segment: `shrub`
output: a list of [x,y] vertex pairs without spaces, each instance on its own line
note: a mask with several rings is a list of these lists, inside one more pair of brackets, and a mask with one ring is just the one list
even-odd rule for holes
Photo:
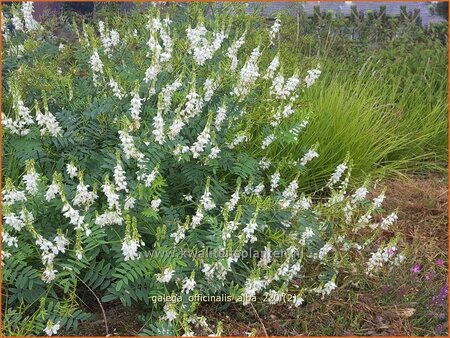
[[[90,315],[82,311],[76,295],[87,289],[104,302],[119,300],[127,306],[140,302],[152,309],[145,334],[192,334],[196,325],[209,332],[203,319],[195,315],[202,296],[216,296],[247,305],[257,299],[271,303],[286,302],[298,308],[306,299],[328,296],[340,283],[340,275],[357,280],[360,273],[374,274],[385,265],[393,267],[404,259],[395,246],[396,238],[383,234],[398,218],[394,212],[382,218],[384,193],[369,199],[369,181],[355,191],[348,191],[352,163],[348,154],[316,195],[299,193],[299,178],[308,175],[308,164],[320,155],[319,144],[304,144],[301,151],[284,155],[274,151],[302,140],[302,131],[307,127],[310,111],[304,108],[302,94],[318,80],[322,71],[280,67],[277,40],[279,20],[271,26],[235,24],[227,8],[213,18],[202,16],[203,5],[192,5],[183,16],[179,11],[163,18],[155,7],[128,17],[110,16],[107,22],[73,24],[72,41],[63,44],[49,30],[32,20],[30,3],[24,3],[4,16],[13,29],[4,28],[3,128],[3,240],[4,334],[55,334],[62,327],[76,330],[79,322]],[[218,323],[215,334],[222,332]],[[25,318],[30,325],[21,326]]]

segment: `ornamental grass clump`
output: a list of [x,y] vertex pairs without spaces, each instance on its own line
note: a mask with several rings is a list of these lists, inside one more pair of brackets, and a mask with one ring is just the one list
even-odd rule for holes
[[[4,63],[2,120],[3,126],[3,283],[6,311],[4,328],[10,333],[20,330],[13,318],[30,318],[29,334],[56,334],[59,329],[71,330],[88,317],[76,296],[82,289],[100,296],[103,304],[119,299],[125,305],[143,303],[150,307],[147,334],[193,335],[199,329],[220,335],[221,323],[213,330],[197,313],[200,296],[224,295],[245,306],[259,299],[271,304],[285,302],[296,308],[309,299],[330,297],[339,288],[341,275],[357,280],[361,274],[371,274],[399,264],[403,258],[391,228],[397,218],[395,213],[382,217],[384,193],[371,197],[369,180],[354,192],[348,189],[352,164],[349,153],[320,191],[312,195],[302,194],[298,178],[308,174],[308,164],[320,156],[320,142],[305,145],[305,151],[288,157],[274,157],[270,147],[301,142],[303,128],[307,128],[310,112],[303,109],[301,94],[320,80],[320,67],[305,72],[280,62],[276,39],[281,21],[255,34],[253,26],[234,26],[220,15],[213,19],[198,14],[173,18],[161,15],[156,7],[128,17],[109,16],[107,20],[72,26],[73,41],[63,44],[42,26],[29,22],[29,16],[19,14],[30,5],[25,3],[4,14]],[[256,129],[252,117],[260,111],[260,120]]]

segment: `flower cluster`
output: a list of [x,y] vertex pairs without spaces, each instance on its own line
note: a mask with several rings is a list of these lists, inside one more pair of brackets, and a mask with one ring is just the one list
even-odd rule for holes
[[199,65],[204,65],[207,60],[211,59],[216,51],[219,50],[224,40],[228,36],[223,31],[213,32],[212,40],[211,42],[207,39],[208,31],[203,24],[199,24],[196,28],[189,27],[186,31],[188,39],[190,43],[190,48],[189,52],[193,55],[195,62]]
[[245,97],[250,91],[252,86],[256,81],[260,75],[259,72],[259,68],[257,64],[259,58],[261,54],[259,47],[256,47],[252,52],[249,58],[241,69],[238,82],[234,88],[232,93],[237,96],[241,98]]
[[100,38],[102,42],[104,49],[105,53],[109,56],[111,56],[113,48],[120,44],[120,38],[119,33],[115,30],[114,29],[109,32],[107,31],[105,27],[105,23],[103,21],[99,21],[98,26],[99,24],[99,28]]

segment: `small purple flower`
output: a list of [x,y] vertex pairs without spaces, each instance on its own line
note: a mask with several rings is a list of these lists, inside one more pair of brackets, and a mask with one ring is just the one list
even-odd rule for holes
[[438,293],[434,297],[433,295],[433,300],[434,304],[438,306],[442,306],[445,305],[446,302],[445,302],[448,297],[448,285],[446,282],[441,288]]
[[436,275],[435,271],[433,271],[430,273],[425,275],[425,279],[428,281],[434,280],[436,276]]
[[415,264],[411,269],[410,271],[415,274],[418,274],[419,273],[421,269],[419,264]]
[[442,332],[444,328],[444,325],[442,323],[438,324],[435,328],[435,333],[436,335],[440,335]]
[[397,250],[394,246],[392,249],[391,247],[388,251],[389,258],[390,257],[392,257],[396,252]]
[[444,261],[440,258],[439,257],[436,261],[436,264],[439,266],[443,266],[444,265]]

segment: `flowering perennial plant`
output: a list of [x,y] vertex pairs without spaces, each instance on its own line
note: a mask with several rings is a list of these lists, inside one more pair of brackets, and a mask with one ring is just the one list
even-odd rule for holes
[[[268,297],[271,303],[280,302],[286,294],[294,295],[290,306],[299,307],[307,299],[330,296],[339,289],[341,272],[356,271],[374,273],[385,264],[398,264],[403,258],[396,248],[395,237],[389,242],[379,242],[379,233],[392,227],[397,218],[395,213],[380,219],[384,194],[369,200],[368,184],[354,192],[347,189],[351,166],[350,157],[337,167],[320,197],[303,193],[297,178],[308,174],[307,165],[320,155],[320,145],[307,145],[296,161],[277,156],[273,150],[289,142],[301,140],[301,131],[309,123],[302,107],[302,92],[319,80],[320,70],[297,70],[289,74],[282,70],[275,38],[281,25],[279,19],[259,40],[247,39],[249,32],[235,28],[226,20],[201,18],[174,23],[170,17],[162,19],[156,7],[135,16],[122,26],[118,17],[75,28],[77,41],[62,48],[41,48],[40,43],[55,44],[28,16],[30,3],[22,3],[23,16],[18,12],[3,14],[15,29],[4,28],[8,47],[23,43],[33,61],[6,70],[3,112],[4,162],[13,161],[19,173],[3,170],[3,288],[9,288],[8,308],[35,301],[44,290],[50,290],[41,305],[42,324],[38,333],[55,334],[64,326],[70,328],[74,321],[62,308],[76,305],[76,299],[68,297],[85,285],[102,291],[104,302],[119,300],[126,306],[138,301],[150,305],[150,295],[185,295],[177,301],[155,304],[152,334],[193,334],[201,321],[195,312],[199,302],[190,301],[187,295],[226,293],[245,306],[258,297]],[[263,124],[254,123],[250,112],[260,112],[268,117]],[[216,253],[204,256],[186,254],[192,247]],[[62,69],[61,73],[44,73],[53,67]],[[4,56],[9,63],[15,56],[7,52]],[[39,33],[43,41],[29,43]],[[85,318],[80,310],[75,320]],[[379,248],[372,250],[376,240]]]

